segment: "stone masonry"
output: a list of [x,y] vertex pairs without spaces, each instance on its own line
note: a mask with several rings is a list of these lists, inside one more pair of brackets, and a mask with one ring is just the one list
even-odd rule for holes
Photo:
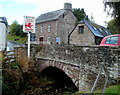
[[90,91],[93,86],[93,85],[100,70],[102,69],[96,88],[103,88],[105,81],[106,76],[108,76],[108,83],[110,83],[114,80],[120,77],[119,73],[118,73],[120,69],[119,70],[120,64],[120,48],[118,47],[112,47],[94,46],[84,46],[66,45],[57,45],[55,46],[50,46],[44,47],[41,51],[36,54],[36,63],[40,72],[45,68],[49,67],[50,66],[56,67],[60,69],[65,72],[68,77],[70,77],[73,82],[78,87],[80,91]]

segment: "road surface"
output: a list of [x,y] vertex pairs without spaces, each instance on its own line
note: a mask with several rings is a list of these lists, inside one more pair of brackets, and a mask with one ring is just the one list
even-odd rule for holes
[[14,50],[14,47],[25,47],[25,45],[17,42],[11,41],[7,41],[7,51]]

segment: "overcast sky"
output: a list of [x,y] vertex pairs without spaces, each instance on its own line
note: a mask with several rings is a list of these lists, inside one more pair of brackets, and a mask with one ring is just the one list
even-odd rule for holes
[[63,9],[64,5],[64,3],[71,3],[73,8],[84,8],[84,9],[86,13],[89,17],[90,19],[92,13],[93,15],[94,20],[97,24],[105,26],[103,25],[105,25],[104,21],[109,21],[110,19],[110,17],[107,17],[106,12],[105,14],[104,9],[103,0],[0,0],[0,16],[4,16],[7,17],[8,24],[10,25],[13,21],[17,20],[19,24],[23,24],[23,19],[24,21],[23,17],[26,16],[33,16],[37,18],[40,15],[44,13],[53,11],[61,9]]

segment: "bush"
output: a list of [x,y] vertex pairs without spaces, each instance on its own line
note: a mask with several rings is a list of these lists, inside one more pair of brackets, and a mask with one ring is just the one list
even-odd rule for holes
[[38,45],[38,46],[35,47],[35,51],[38,52],[42,50],[44,48],[42,47]]

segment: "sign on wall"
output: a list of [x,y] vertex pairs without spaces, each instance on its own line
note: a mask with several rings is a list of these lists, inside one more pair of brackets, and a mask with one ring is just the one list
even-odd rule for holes
[[56,43],[59,44],[60,44],[60,37],[56,37]]
[[28,16],[24,16],[23,31],[26,32],[36,33],[35,32],[35,17]]

